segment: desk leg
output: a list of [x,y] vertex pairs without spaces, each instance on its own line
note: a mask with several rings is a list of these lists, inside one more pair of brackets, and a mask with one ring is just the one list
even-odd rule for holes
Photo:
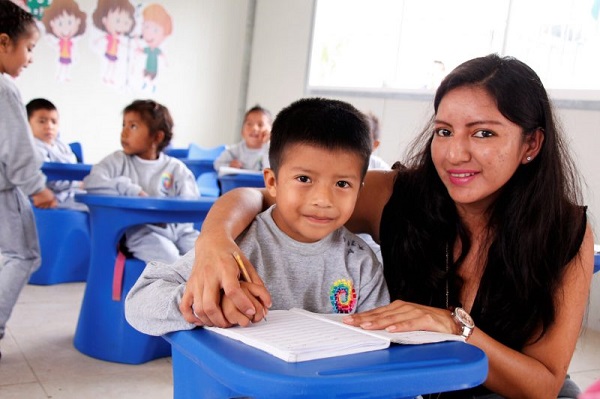
[[202,367],[188,358],[173,346],[172,351],[174,399],[195,399],[199,398],[208,399],[213,399],[233,398],[243,396],[237,394],[218,382],[209,375],[203,371]]

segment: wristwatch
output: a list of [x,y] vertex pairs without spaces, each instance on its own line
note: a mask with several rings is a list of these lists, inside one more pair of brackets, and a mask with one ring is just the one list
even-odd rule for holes
[[466,341],[469,338],[473,331],[475,327],[474,321],[471,317],[464,309],[460,307],[456,307],[452,312],[452,316],[454,320],[457,324],[461,330],[460,335],[465,338]]

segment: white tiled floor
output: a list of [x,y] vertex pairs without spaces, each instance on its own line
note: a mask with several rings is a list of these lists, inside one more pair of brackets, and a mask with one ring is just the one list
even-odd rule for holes
[[[2,358],[0,362],[0,399],[69,399],[80,398],[93,399],[97,398],[160,399],[172,398],[172,379],[170,358],[161,359],[141,365],[124,365],[101,361],[83,355],[74,348],[72,342],[84,286],[83,282],[50,286],[26,286],[9,322],[6,336],[1,342]],[[581,337],[569,371],[573,379],[583,388],[600,378],[600,333],[589,329]]]

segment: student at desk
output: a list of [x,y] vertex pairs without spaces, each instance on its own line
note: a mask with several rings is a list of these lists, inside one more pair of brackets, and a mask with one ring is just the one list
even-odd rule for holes
[[[123,109],[123,128],[121,134],[121,144],[123,149],[110,154],[93,167],[89,175],[84,178],[84,188],[91,194],[161,197],[196,199],[200,196],[194,176],[184,163],[163,153],[164,149],[172,140],[174,123],[168,108],[152,100],[135,100]],[[154,260],[162,260],[166,262],[173,262],[193,247],[198,231],[194,229],[192,223],[170,223],[166,224],[150,224],[131,227],[125,233],[125,243],[128,250],[137,258],[147,262]]]
[[235,144],[227,146],[225,150],[221,153],[213,163],[214,169],[218,172],[220,168],[225,166],[234,168],[261,171],[268,166],[266,161],[266,156],[268,149],[268,143],[271,132],[272,119],[271,112],[257,104],[248,110],[245,115],[242,130],[242,140]]
[[[366,310],[389,303],[389,297],[381,266],[375,255],[362,240],[343,227],[353,211],[367,168],[371,151],[370,137],[364,116],[351,105],[338,101],[317,98],[297,101],[281,111],[274,122],[269,156],[271,168],[266,169],[264,173],[267,190],[275,199],[275,204],[259,215],[238,240],[240,247],[255,266],[272,293],[272,309],[288,309],[296,307],[319,313],[349,313]],[[128,322],[139,331],[153,335],[161,335],[173,331],[195,328],[197,324],[186,322],[179,310],[179,303],[194,261],[194,251],[190,252],[172,265],[150,262],[126,298],[125,312]],[[230,324],[248,325],[251,319],[234,311]],[[242,282],[243,289],[253,294],[258,285]],[[253,322],[261,321],[263,313],[252,318]],[[227,308],[227,297],[223,304]]]
[[[77,160],[76,156],[68,145],[59,138],[59,114],[55,105],[47,99],[41,98],[36,98],[27,103],[26,107],[28,120],[34,137],[34,141],[45,162],[51,162],[75,164]],[[52,190],[56,197],[59,208],[69,208],[78,210],[87,211],[86,206],[73,200],[76,193],[84,193],[81,181],[57,181],[47,182],[47,186]]]
[[[537,398],[576,397],[580,390],[565,376],[580,332],[588,300],[593,267],[593,237],[581,199],[578,176],[555,120],[548,95],[536,72],[517,59],[492,55],[468,60],[449,73],[438,88],[434,100],[434,116],[414,146],[404,169],[387,172],[368,171],[356,208],[347,225],[352,231],[368,233],[381,245],[385,275],[393,301],[390,305],[345,318],[347,323],[369,329],[387,329],[391,331],[425,330],[463,334],[471,344],[483,349],[489,360],[489,375],[483,386],[454,394],[461,398],[493,398],[506,397]],[[248,299],[237,281],[237,265],[225,255],[238,249],[233,239],[247,226],[248,220],[272,200],[267,193],[248,188],[235,190],[219,199],[212,207],[196,245],[198,256],[181,301],[181,311],[189,322],[227,324],[219,305],[221,288],[243,314],[261,313],[260,303],[270,303],[267,291],[258,292],[261,300]],[[259,278],[248,266],[251,279]],[[452,397],[451,392],[434,397]]]

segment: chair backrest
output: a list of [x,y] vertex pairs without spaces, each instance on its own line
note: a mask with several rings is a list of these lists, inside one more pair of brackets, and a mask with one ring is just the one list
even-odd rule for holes
[[83,163],[83,153],[82,146],[80,142],[73,142],[69,144],[69,145],[71,149],[75,155],[78,163]]
[[217,172],[207,172],[201,174],[196,180],[201,196],[206,197],[218,197],[220,194],[220,188],[218,183]]
[[207,148],[201,147],[193,143],[189,146],[187,158],[197,160],[201,159],[204,160],[215,160],[225,149],[225,145],[221,145],[213,148]]
[[164,150],[165,154],[175,158],[180,159],[187,158],[188,154],[188,148],[175,148],[169,147]]

